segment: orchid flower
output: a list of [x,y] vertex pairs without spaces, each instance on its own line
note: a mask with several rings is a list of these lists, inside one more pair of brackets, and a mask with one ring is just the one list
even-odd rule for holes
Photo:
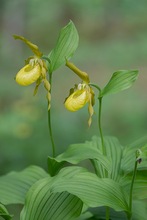
[[17,83],[23,86],[27,86],[32,84],[36,82],[36,86],[34,91],[34,95],[37,93],[39,85],[40,85],[42,81],[44,84],[44,86],[47,91],[48,109],[50,109],[50,102],[51,98],[50,93],[50,84],[46,77],[47,73],[47,66],[45,60],[42,59],[43,54],[39,49],[37,45],[34,44],[25,38],[21,36],[14,35],[14,38],[17,39],[21,40],[25,43],[26,43],[29,48],[31,49],[34,54],[35,55],[30,57],[26,60],[25,65],[25,66],[19,70],[19,71],[16,75],[15,79]]
[[75,87],[71,89],[70,88],[70,93],[68,97],[66,99],[64,104],[65,104],[66,109],[73,112],[78,110],[85,106],[88,102],[88,108],[89,116],[88,125],[90,126],[92,122],[92,116],[94,112],[93,108],[94,102],[94,92],[92,88],[90,87],[89,82],[90,82],[89,77],[87,73],[80,70],[73,64],[68,61],[66,61],[66,65],[71,69],[83,80],[81,84],[75,85]]

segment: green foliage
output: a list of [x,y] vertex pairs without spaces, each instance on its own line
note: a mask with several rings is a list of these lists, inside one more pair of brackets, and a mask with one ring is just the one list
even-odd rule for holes
[[12,219],[12,215],[10,215],[6,208],[3,204],[0,204],[0,216],[4,218],[5,220],[9,220]]
[[137,78],[138,74],[138,71],[136,70],[128,71],[130,70],[120,70],[122,71],[118,71],[114,73],[113,74],[110,80],[107,85],[103,88],[100,94],[100,97],[102,97],[106,95],[107,94],[116,93],[126,89],[130,87],[131,87],[131,86]]
[[[59,220],[64,219],[66,220],[71,219],[71,220],[76,218],[76,217],[80,215],[83,204],[79,198],[68,193],[63,191],[64,192],[58,193],[50,192],[50,187],[49,189],[48,184],[49,182],[44,180],[41,184],[39,182],[38,187],[35,185],[32,190],[31,188],[30,194],[27,198],[27,204],[22,211],[21,215],[20,220],[34,219],[39,220],[46,220],[50,219],[52,220],[56,219]],[[35,190],[35,192],[33,195],[33,190]]]
[[0,177],[0,202],[6,205],[11,204],[24,204],[25,197],[28,190],[36,181],[49,175],[41,168],[36,166],[31,166],[20,172],[11,172],[6,175]]
[[60,32],[57,42],[54,48],[49,55],[50,65],[49,71],[52,73],[54,71],[62,65],[65,64],[66,60],[66,59],[70,59],[77,48],[78,47],[78,43],[79,39],[77,31],[75,27],[75,26],[71,20]]
[[[19,220],[55,220],[88,219],[92,217],[92,212],[89,212],[89,208],[106,207],[106,220],[110,218],[109,208],[113,209],[117,217],[117,212],[125,212],[127,220],[138,219],[145,220],[146,212],[146,207],[142,200],[147,198],[147,180],[146,175],[147,165],[146,161],[147,151],[147,138],[142,139],[128,146],[123,147],[115,137],[103,137],[101,121],[102,99],[106,94],[116,93],[131,87],[137,78],[138,74],[137,70],[130,71],[128,70],[122,70],[114,73],[109,81],[101,91],[99,85],[89,84],[88,80],[82,92],[81,86],[76,86],[77,90],[81,90],[80,101],[86,104],[85,97],[90,103],[88,109],[92,117],[93,111],[91,100],[93,93],[92,86],[98,89],[99,110],[98,113],[98,125],[100,137],[94,136],[91,140],[84,143],[70,145],[67,150],[56,157],[48,156],[48,170],[49,174],[41,168],[36,166],[31,166],[20,172],[11,172],[8,174],[0,177],[0,201],[2,205],[0,205],[0,213],[3,218],[9,220],[11,217],[3,205],[14,204],[24,204]],[[65,63],[66,59],[70,59],[78,45],[78,34],[73,22],[70,21],[60,32],[56,45],[47,57],[43,56],[47,63],[50,82],[48,84],[48,99],[50,102],[51,96],[50,88],[52,85],[52,73],[58,68]],[[50,108],[48,111],[48,116],[49,132],[52,144],[53,156],[55,153],[55,147],[52,133]],[[79,165],[85,160],[90,160],[93,167],[89,170]],[[39,82],[46,79],[42,72],[46,73],[45,65],[40,74]],[[75,104],[78,95],[75,95],[71,100]],[[34,63],[31,69],[35,75]],[[42,64],[42,58],[40,58],[38,65]],[[67,162],[69,166],[65,166]]]

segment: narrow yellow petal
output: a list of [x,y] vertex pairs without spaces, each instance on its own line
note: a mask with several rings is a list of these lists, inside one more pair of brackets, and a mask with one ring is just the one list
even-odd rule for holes
[[29,46],[29,47],[37,57],[41,57],[43,55],[41,51],[40,53],[38,46],[34,44],[22,36],[14,35],[13,34],[14,39],[18,39],[21,40]]
[[26,86],[31,84],[38,80],[41,75],[41,69],[39,64],[37,64],[34,66],[33,66],[29,64],[28,64],[22,68],[16,75],[16,78],[15,79],[17,83],[23,86]]
[[66,61],[66,66],[68,67],[75,73],[85,82],[88,84],[90,82],[88,74],[86,72],[82,71],[79,69],[72,63],[68,61]]

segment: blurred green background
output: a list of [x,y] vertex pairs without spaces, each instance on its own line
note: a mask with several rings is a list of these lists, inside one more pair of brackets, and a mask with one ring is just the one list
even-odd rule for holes
[[[138,81],[134,84],[132,88],[118,94],[109,96],[104,99],[103,112],[103,129],[105,135],[117,136],[122,144],[127,144],[145,135],[147,130],[147,21],[147,0],[141,0],[51,0],[6,0],[1,0],[0,3],[0,175],[13,170],[20,170],[31,164],[40,165],[47,169],[46,157],[52,154],[50,141],[48,133],[47,114],[47,104],[43,87],[41,86],[37,95],[33,97],[34,85],[27,87],[22,87],[16,84],[14,79],[15,75],[24,64],[24,60],[33,54],[30,51],[23,42],[14,40],[12,34],[22,35],[37,45],[44,54],[48,54],[54,46],[58,36],[60,29],[68,23],[70,19],[74,22],[79,34],[80,40],[79,46],[72,60],[81,69],[89,73],[92,83],[95,83],[102,87],[106,84],[114,71],[122,69],[138,69],[140,73]],[[53,74],[52,103],[52,117],[53,133],[58,154],[62,152],[71,144],[88,140],[94,135],[98,135],[97,124],[97,112],[98,104],[95,105],[95,112],[92,125],[89,129],[87,124],[88,116],[87,107],[75,113],[68,112],[63,105],[64,99],[68,96],[69,90],[76,83],[80,82],[77,76],[73,74],[70,70],[63,66]]]

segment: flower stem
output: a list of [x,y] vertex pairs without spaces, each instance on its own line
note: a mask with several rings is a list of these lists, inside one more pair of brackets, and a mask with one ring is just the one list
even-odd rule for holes
[[99,107],[98,120],[98,124],[100,135],[101,140],[102,148],[103,155],[106,155],[106,150],[104,145],[104,141],[102,129],[101,123],[101,119],[102,105],[102,97],[98,98],[99,100]]
[[54,158],[56,154],[55,151],[55,147],[54,140],[52,132],[51,119],[51,111],[49,108],[48,113],[48,123],[49,133],[51,141],[52,149],[52,154],[53,158]]
[[[104,156],[106,156],[106,150],[104,142],[103,134],[102,129],[101,120],[102,116],[101,118],[102,108],[102,98],[104,97],[99,96],[98,98],[99,102],[98,117],[98,126],[101,140],[102,150]],[[106,216],[105,215],[106,219],[107,220],[109,220],[110,216],[110,209],[107,205],[106,208],[106,214],[105,212]],[[107,177],[107,171],[103,168],[105,167],[100,167],[102,168],[101,171],[102,169],[101,176],[103,177]],[[99,92],[100,94],[101,92],[101,91],[100,87],[94,84],[89,84],[92,86],[96,88]],[[95,163],[94,166],[96,171],[97,170],[96,167]],[[97,172],[96,173],[97,175]]]
[[132,218],[132,201],[133,191],[133,187],[136,175],[137,170],[138,160],[135,161],[135,162],[133,174],[131,185],[130,190],[129,205],[129,209],[130,213],[128,219],[129,220],[133,219]]
[[[53,158],[54,158],[56,154],[55,149],[54,139],[53,136],[52,131],[51,116],[51,109],[49,109],[48,112],[48,122],[49,134],[51,142],[52,148],[52,154]],[[49,80],[51,88],[50,89],[50,93],[51,95],[52,81],[52,73],[49,73]]]
[[110,214],[110,208],[108,207],[106,207],[106,220],[109,220]]

